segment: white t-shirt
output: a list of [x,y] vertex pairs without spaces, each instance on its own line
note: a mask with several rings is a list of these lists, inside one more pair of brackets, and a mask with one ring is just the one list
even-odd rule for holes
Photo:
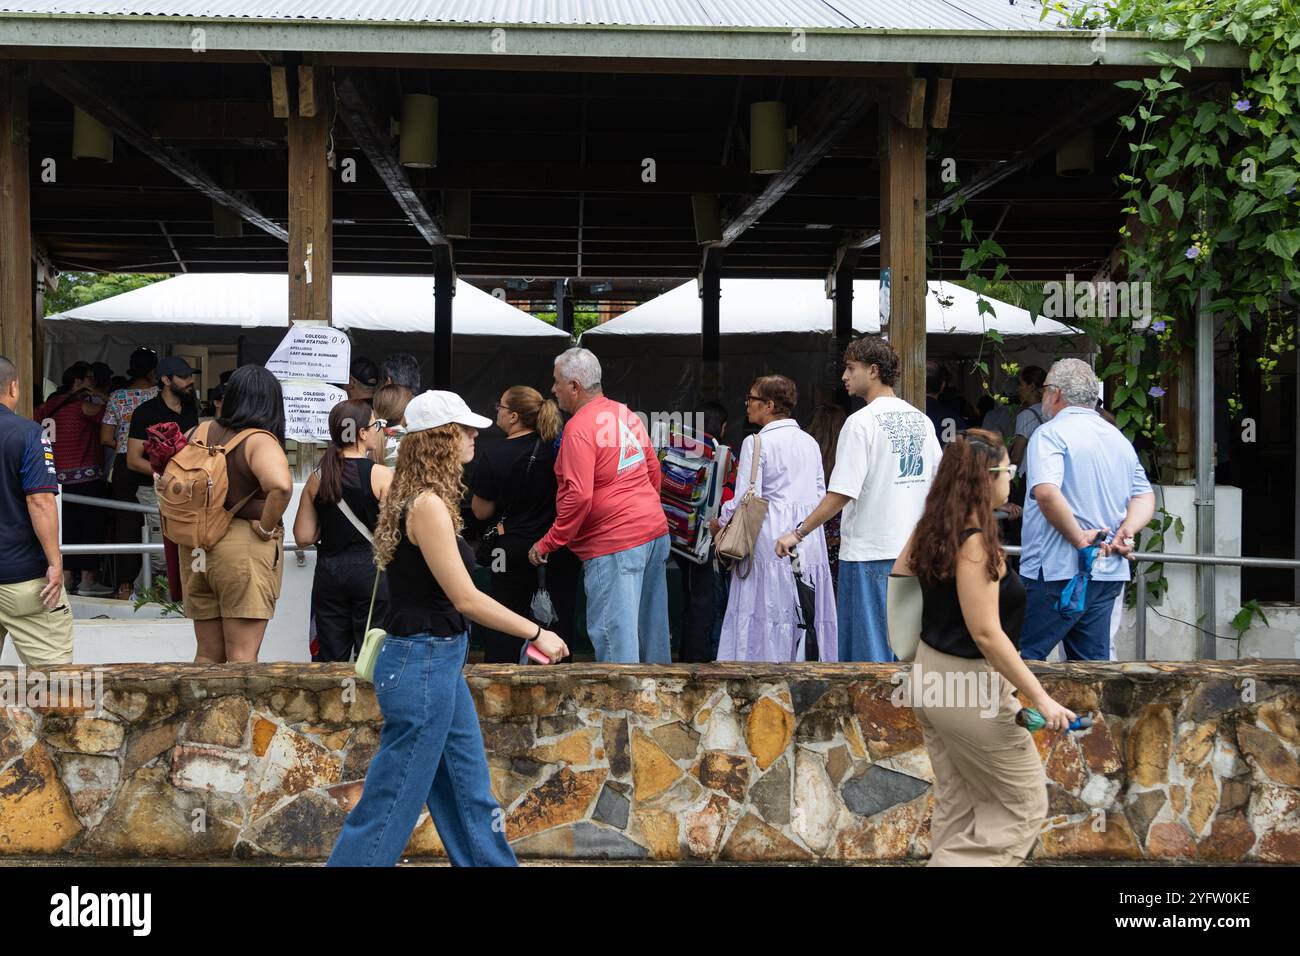
[[1045,417],[1042,412],[1042,404],[1040,402],[1021,410],[1017,416],[1015,426],[1015,435],[1024,437],[1027,441],[1039,426],[1045,423]]
[[937,469],[942,451],[931,420],[922,412],[898,397],[879,397],[847,418],[837,444],[836,461],[827,490],[853,498],[845,507],[841,521],[840,561],[892,560],[898,556],[923,512],[926,498]]

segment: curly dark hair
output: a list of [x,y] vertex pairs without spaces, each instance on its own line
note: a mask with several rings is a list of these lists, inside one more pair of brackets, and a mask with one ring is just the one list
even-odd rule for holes
[[864,336],[849,343],[844,354],[844,362],[855,361],[867,366],[876,365],[882,386],[892,387],[896,384],[900,362],[898,355],[889,342],[879,336]]

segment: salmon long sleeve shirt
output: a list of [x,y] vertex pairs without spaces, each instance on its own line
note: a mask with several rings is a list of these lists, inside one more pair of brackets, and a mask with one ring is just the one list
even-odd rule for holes
[[558,485],[556,519],[537,547],[543,555],[565,546],[583,561],[637,547],[668,533],[659,493],[662,480],[660,465],[641,420],[623,404],[601,396],[581,408],[565,426],[555,468]]

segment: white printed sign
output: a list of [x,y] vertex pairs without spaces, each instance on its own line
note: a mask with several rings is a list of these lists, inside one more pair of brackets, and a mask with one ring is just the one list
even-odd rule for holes
[[328,421],[330,412],[334,405],[347,399],[346,391],[330,385],[318,384],[297,384],[287,383],[282,385],[285,411],[286,427],[285,438],[296,441],[330,441]]
[[309,379],[341,384],[348,383],[350,367],[350,341],[342,331],[331,327],[295,325],[291,327],[266,364],[266,368],[281,380],[298,379]]

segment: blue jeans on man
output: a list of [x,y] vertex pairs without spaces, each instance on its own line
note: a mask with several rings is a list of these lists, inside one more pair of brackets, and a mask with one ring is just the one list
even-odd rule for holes
[[583,564],[587,631],[599,662],[622,663],[671,663],[671,655],[666,576],[666,564],[669,554],[669,536],[665,534],[639,546],[586,560]]
[[1028,660],[1046,660],[1059,643],[1064,641],[1067,660],[1109,660],[1111,618],[1117,597],[1125,586],[1123,581],[1089,580],[1083,610],[1063,613],[1055,607],[1068,580],[1043,581],[1040,572],[1037,579],[1021,576],[1026,590],[1025,616],[1020,641],[1020,656]]
[[388,636],[376,660],[374,678],[376,697],[384,719],[379,748],[367,769],[362,796],[345,821],[329,860],[329,866],[393,866],[399,861],[425,804],[453,866],[514,866],[518,864],[504,833],[504,812],[493,796],[479,721],[462,669],[468,652],[468,633],[447,637],[427,635]]
[[866,561],[848,561],[841,559],[839,563],[838,587],[836,596],[839,644],[839,662],[890,662],[896,660],[888,644],[887,589],[889,574],[894,564],[894,559]]

